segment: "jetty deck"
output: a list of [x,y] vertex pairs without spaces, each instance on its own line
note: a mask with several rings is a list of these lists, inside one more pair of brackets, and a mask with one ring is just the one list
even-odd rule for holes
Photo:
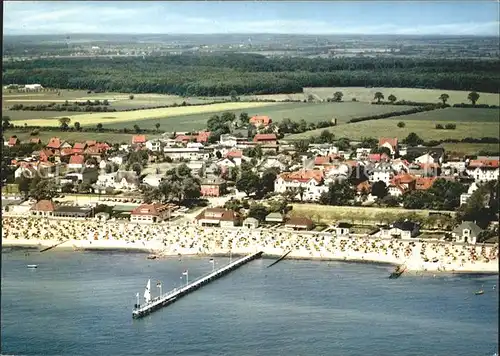
[[186,295],[215,280],[233,271],[247,263],[258,258],[260,258],[263,252],[256,252],[241,258],[212,272],[205,276],[201,277],[182,287],[174,289],[160,296],[153,299],[149,302],[134,309],[132,313],[133,318],[140,318],[149,314],[156,310],[169,305]]

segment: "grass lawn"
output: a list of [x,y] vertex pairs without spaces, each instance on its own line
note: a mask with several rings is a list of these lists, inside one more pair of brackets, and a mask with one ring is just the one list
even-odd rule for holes
[[[362,224],[385,223],[389,223],[401,217],[406,217],[411,215],[415,215],[422,218],[429,217],[429,210],[413,210],[398,208],[355,207],[343,206],[329,206],[313,204],[292,204],[293,208],[290,214],[293,216],[305,216],[310,218],[315,222],[319,221],[324,223],[343,222]],[[455,212],[447,212],[453,215]]]
[[[196,114],[207,114],[208,117],[212,113],[267,106],[277,104],[271,103],[262,103],[256,102],[252,103],[244,102],[235,102],[233,103],[225,103],[208,105],[185,107],[175,107],[155,109],[149,109],[126,112],[104,112],[84,113],[73,116],[72,122],[79,121],[83,127],[88,126],[94,126],[101,122],[106,127],[112,123],[115,128],[119,122],[120,127],[132,126],[135,124],[140,124],[143,120],[152,119],[158,119],[162,118],[166,121],[175,120],[180,116]],[[25,120],[13,120],[12,124],[22,126],[26,121],[29,125],[38,126],[59,126],[58,118],[66,116],[60,112],[58,116],[53,118]]]
[[[47,143],[51,137],[58,137],[64,140],[72,142],[80,142],[88,140],[95,140],[99,142],[118,143],[131,143],[132,137],[135,134],[115,133],[106,133],[84,132],[74,132],[52,131],[41,131],[37,136],[30,136],[31,133],[20,130],[9,130],[4,133],[5,138],[15,135],[21,140],[21,142],[29,141],[30,138],[37,137],[41,139],[43,143]],[[153,135],[149,134],[146,135],[147,139],[151,139],[162,136],[160,135]]]
[[[479,138],[484,137],[498,137],[500,126],[498,119],[498,111],[493,109],[480,109],[448,108],[386,119],[365,121],[356,123],[341,125],[327,129],[334,133],[337,138],[346,137],[355,140],[365,137],[397,137],[401,139],[405,138],[410,132],[414,132],[425,140],[437,140],[449,138],[459,139],[467,137]],[[298,134],[285,137],[290,140],[301,139],[319,135],[323,129],[319,129]],[[434,128],[437,121],[442,124],[449,123],[456,123],[456,130],[438,130]],[[405,122],[406,126],[403,128],[396,127],[399,121]],[[475,115],[476,110],[478,110],[479,115]]]
[[[369,102],[373,101],[375,92],[380,92],[384,94],[386,101],[388,96],[392,94],[396,96],[398,100],[405,100],[419,102],[440,102],[439,97],[441,94],[446,93],[449,95],[448,104],[452,105],[458,103],[470,103],[467,99],[469,91],[461,91],[434,89],[395,88],[382,88],[346,87],[340,87],[326,88],[303,88],[304,94],[308,95],[313,94],[317,99],[321,99],[325,100],[329,97],[333,97],[334,92],[339,91],[344,94],[343,101],[351,101],[353,97],[362,102]],[[500,105],[500,99],[497,93],[483,93],[479,92],[480,96],[477,104]]]
[[446,152],[451,153],[455,153],[459,155],[476,155],[480,151],[500,152],[500,145],[498,144],[471,143],[444,143],[439,146],[445,148]]
[[41,119],[52,118],[57,117],[63,115],[70,118],[77,115],[81,115],[81,112],[71,112],[49,111],[24,111],[2,110],[2,116],[8,116],[13,121],[22,122],[26,122],[29,126],[31,121]]
[[[329,121],[333,118],[337,118],[338,123],[345,123],[351,118],[383,113],[394,111],[405,110],[409,108],[405,106],[380,106],[363,103],[271,103],[270,105],[248,108],[237,110],[230,110],[238,116],[242,112],[247,112],[250,116],[259,115],[265,115],[270,117],[274,122],[278,123],[286,118],[296,121],[303,119],[307,122]],[[222,112],[213,112],[208,114],[204,113],[171,117],[166,119],[144,120],[139,123],[140,128],[154,128],[155,123],[160,122],[161,128],[167,131],[187,131],[193,129],[202,129],[206,127],[206,123],[212,114],[221,114]],[[107,127],[116,128],[121,128],[125,126],[121,123],[107,125]],[[125,125],[127,126],[132,127],[132,125]]]

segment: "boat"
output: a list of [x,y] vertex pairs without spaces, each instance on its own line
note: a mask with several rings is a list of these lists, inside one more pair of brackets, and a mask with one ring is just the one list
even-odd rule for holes
[[31,265],[27,265],[27,268],[32,269],[36,269],[38,266],[35,264]]
[[396,266],[396,270],[390,274],[389,279],[396,279],[400,277],[406,270],[406,266],[402,265],[397,267]]
[[147,259],[152,260],[157,259],[158,257],[157,255],[151,254],[153,255],[149,255],[148,254]]
[[473,293],[476,295],[480,295],[484,294],[484,290],[480,290]]

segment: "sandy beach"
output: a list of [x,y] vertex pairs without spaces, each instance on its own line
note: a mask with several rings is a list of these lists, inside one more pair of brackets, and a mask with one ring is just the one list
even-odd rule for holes
[[404,240],[346,236],[339,237],[329,233],[296,232],[281,230],[234,228],[203,228],[191,223],[180,225],[159,224],[153,225],[145,225],[117,222],[99,222],[95,220],[64,220],[33,218],[4,217],[2,233],[3,246],[30,247],[44,248],[59,244],[55,249],[80,249],[133,250],[156,254],[160,256],[195,255],[241,255],[263,250],[265,257],[280,256],[291,250],[287,258],[329,260],[337,260],[388,263],[397,265],[406,264],[408,271],[492,273],[498,273],[498,245],[466,245],[440,241]]

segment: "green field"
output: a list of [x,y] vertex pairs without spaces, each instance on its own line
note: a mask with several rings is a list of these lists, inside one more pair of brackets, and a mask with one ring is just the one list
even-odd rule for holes
[[[395,111],[402,111],[411,108],[404,106],[380,106],[363,103],[344,102],[346,103],[278,103],[262,107],[249,108],[238,110],[230,110],[238,116],[242,112],[247,112],[250,116],[259,115],[264,115],[269,116],[276,124],[286,118],[296,121],[303,119],[307,122],[329,121],[333,118],[337,118],[337,122],[341,124],[346,122],[352,118],[385,113]],[[207,120],[214,114],[220,114],[223,112],[214,112],[208,114],[204,113],[198,114],[177,116],[164,119],[142,120],[137,124],[142,128],[154,128],[155,123],[159,122],[162,130],[171,131],[184,131],[205,128]],[[105,127],[116,128],[121,128],[125,126],[120,123],[105,125]]]
[[460,155],[473,155],[478,154],[479,151],[500,152],[500,145],[498,144],[471,143],[444,143],[438,146],[445,148],[446,152],[450,153],[454,153]]
[[[334,92],[339,91],[344,94],[343,101],[351,101],[354,97],[358,101],[365,102],[369,102],[373,101],[375,92],[380,92],[384,94],[386,101],[388,96],[392,94],[396,96],[397,100],[404,100],[418,102],[440,102],[439,96],[444,93],[448,94],[449,98],[447,103],[451,105],[459,103],[470,103],[467,99],[469,91],[461,91],[434,89],[395,88],[384,88],[380,87],[376,88],[350,87],[334,87],[330,88],[303,88],[305,96],[312,94],[317,100],[325,100],[332,97]],[[500,105],[500,99],[498,94],[492,93],[480,93],[480,97],[477,104]]]
[[[396,117],[388,119],[372,120],[355,123],[341,125],[327,129],[334,133],[336,137],[345,137],[356,140],[365,137],[397,137],[401,139],[405,138],[410,132],[414,132],[425,140],[437,140],[450,138],[461,139],[467,137],[479,138],[484,137],[498,137],[500,126],[498,119],[498,111],[493,109],[480,109],[449,108]],[[304,139],[313,136],[318,136],[324,129],[319,129],[298,134],[286,136],[289,140]],[[456,130],[439,130],[435,129],[436,123],[446,124],[447,123],[456,123]],[[406,126],[402,128],[397,127],[397,123],[401,121],[405,122]]]
[[[423,219],[429,216],[429,210],[414,210],[398,208],[357,207],[343,206],[329,206],[314,204],[292,204],[293,208],[290,214],[293,216],[303,216],[311,218],[313,221],[327,223],[338,222],[336,221],[363,224],[386,223],[392,223],[399,218],[406,217],[413,215]],[[446,212],[454,215],[454,212]]]
[[[47,144],[51,137],[58,137],[64,140],[72,142],[81,142],[89,140],[95,140],[99,142],[118,143],[125,143],[130,144],[134,134],[114,133],[77,132],[47,131],[41,131],[37,136],[30,136],[29,132],[18,130],[7,130],[4,135],[5,138],[15,135],[23,142],[28,142],[30,138],[37,137],[41,139],[43,143]],[[146,134],[147,139],[153,139],[161,136],[162,135]]]

